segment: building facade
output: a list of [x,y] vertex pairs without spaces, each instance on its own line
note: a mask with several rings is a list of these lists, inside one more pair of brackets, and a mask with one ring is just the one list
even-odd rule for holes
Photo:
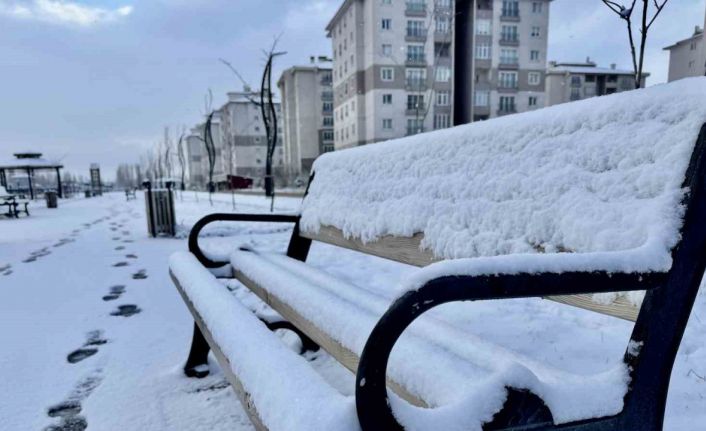
[[290,181],[296,180],[307,181],[314,160],[321,154],[333,150],[334,134],[332,70],[328,64],[330,60],[324,57],[318,59],[327,65],[315,64],[316,60],[313,56],[311,66],[294,66],[284,71],[278,81],[282,105],[283,142],[285,174]]
[[[260,94],[246,88],[242,91],[227,93],[228,101],[220,108],[219,129],[219,147],[217,161],[221,166],[219,176],[213,180],[225,187],[228,174],[253,178],[255,186],[263,185],[266,169],[267,147],[267,137],[259,101]],[[277,117],[278,139],[273,157],[273,174],[281,180],[284,176],[283,139],[282,119],[280,102],[275,102],[275,110]]]
[[334,125],[335,148],[340,149],[452,126],[454,80],[473,82],[469,96],[462,98],[470,104],[471,119],[480,120],[544,106],[544,80],[550,0],[471,0],[471,29],[465,29],[471,39],[473,61],[465,76],[454,77],[454,40],[456,8],[456,0],[345,0],[326,28],[333,47]]
[[669,64],[668,81],[670,82],[687,77],[700,76],[706,75],[706,43],[704,39],[703,29],[697,26],[692,36],[667,47],[663,49],[669,52]]
[[[614,63],[608,68],[598,67],[596,63],[588,59],[583,63],[561,63],[551,62],[547,70],[546,83],[547,106],[625,91],[633,90],[635,86],[634,71],[617,69]],[[644,73],[640,87],[644,88],[649,73]]]

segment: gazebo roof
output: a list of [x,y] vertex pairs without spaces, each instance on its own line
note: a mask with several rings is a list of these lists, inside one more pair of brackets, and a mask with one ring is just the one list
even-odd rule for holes
[[34,170],[63,168],[63,166],[60,162],[42,158],[42,153],[32,152],[14,153],[15,159],[0,159],[0,170],[21,169],[29,169]]

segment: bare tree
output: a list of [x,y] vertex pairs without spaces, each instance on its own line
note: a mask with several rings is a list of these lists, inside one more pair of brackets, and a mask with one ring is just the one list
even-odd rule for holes
[[[180,190],[183,192],[185,189],[186,158],[184,147],[185,128],[183,126],[177,142],[177,157],[180,169]],[[181,197],[183,201],[183,196],[181,196]]]
[[[640,88],[642,82],[645,50],[648,32],[655,20],[660,14],[669,0],[639,0],[642,5],[641,15],[639,25],[639,45],[636,45],[633,30],[633,13],[638,0],[632,0],[629,7],[610,0],[602,0],[604,4],[625,21],[627,28],[633,65],[635,81],[635,88]],[[650,18],[650,8],[652,4],[655,10]]]

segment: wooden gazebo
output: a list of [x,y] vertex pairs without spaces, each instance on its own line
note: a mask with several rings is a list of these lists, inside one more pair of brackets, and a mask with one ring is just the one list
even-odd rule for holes
[[28,152],[14,154],[15,159],[8,161],[0,161],[0,185],[7,188],[8,184],[8,173],[12,171],[18,171],[25,172],[27,176],[29,189],[30,198],[34,200],[35,194],[33,183],[34,172],[44,170],[56,171],[57,191],[58,197],[63,198],[63,194],[60,170],[64,167],[59,163],[42,158],[42,153]]

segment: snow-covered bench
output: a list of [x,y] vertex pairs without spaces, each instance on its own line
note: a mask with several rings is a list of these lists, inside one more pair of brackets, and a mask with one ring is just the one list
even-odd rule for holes
[[[191,377],[208,373],[207,356],[211,348],[257,428],[274,430],[519,429],[604,430],[661,430],[672,366],[706,265],[706,103],[706,77],[658,86],[324,155],[317,160],[300,215],[211,214],[198,222],[191,231],[188,250],[170,257],[170,274],[196,321],[191,351],[184,370]],[[407,327],[427,310],[446,302],[543,297],[636,321],[620,368],[591,377],[566,373],[479,339],[429,315]],[[284,346],[258,318],[217,281],[216,277],[234,277],[356,375],[355,401],[336,391],[295,352]],[[402,284],[394,302],[305,264],[312,240],[422,267]],[[197,237],[204,226],[215,221],[292,223],[295,227],[285,256],[243,248],[220,261],[200,250]],[[424,363],[439,364],[433,370],[419,366]],[[460,386],[463,397],[451,399]]]

